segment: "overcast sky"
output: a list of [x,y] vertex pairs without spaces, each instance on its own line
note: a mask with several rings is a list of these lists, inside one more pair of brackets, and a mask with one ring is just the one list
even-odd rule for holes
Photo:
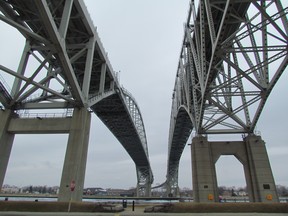
[[[189,0],[148,0],[144,1],[126,0],[85,0],[88,9],[99,34],[114,70],[120,72],[120,82],[135,98],[141,110],[145,125],[151,164],[154,176],[154,185],[165,182],[167,161],[168,143],[168,137],[172,97],[176,72],[183,36],[183,24],[186,20]],[[51,186],[60,184],[61,175],[68,135],[16,135],[4,183],[21,186],[30,185],[47,185]],[[122,188],[136,187],[136,176],[135,165],[119,142],[113,136],[97,117],[93,115],[91,127],[88,157],[85,182],[85,187]],[[276,183],[288,186],[288,173],[284,167],[288,162],[288,153],[287,118],[288,103],[286,99],[288,89],[286,84],[288,76],[287,69],[275,87],[265,107],[257,127],[266,143],[270,160]],[[218,185],[235,186],[245,186],[244,173],[241,164],[231,157],[224,156],[217,164]],[[192,181],[190,147],[186,146],[180,162],[179,186],[192,188]],[[1,47],[10,45],[9,49],[16,49],[23,46],[23,40],[19,39],[10,29],[0,23],[2,40]],[[0,64],[9,64],[9,58],[13,59],[13,54],[3,53],[2,47]],[[210,138],[221,140],[221,136]]]

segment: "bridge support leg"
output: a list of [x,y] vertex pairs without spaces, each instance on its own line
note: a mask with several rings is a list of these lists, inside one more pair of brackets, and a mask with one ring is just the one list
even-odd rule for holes
[[250,135],[244,138],[244,142],[247,150],[247,163],[244,167],[246,177],[248,193],[249,194],[250,202],[280,202],[278,197],[274,180],[267,152],[266,150],[265,143],[260,136]]
[[148,185],[148,184],[144,186],[139,184],[140,183],[137,183],[136,192],[136,196],[139,197],[151,197],[151,184]]
[[[70,201],[68,200],[77,201],[82,201],[82,197],[83,193],[84,183],[86,167],[87,155],[90,129],[91,115],[87,109],[83,108],[79,109],[75,108],[73,114],[66,152],[61,181],[59,194],[58,201]],[[75,190],[73,191],[70,190],[70,185],[72,181],[75,181]]]
[[151,179],[152,173],[149,172],[151,172],[150,167],[144,166],[142,167],[136,166],[137,182],[136,196],[139,197],[150,197],[151,195],[151,185],[153,181],[153,179]]
[[3,184],[7,168],[13,143],[15,135],[7,132],[7,129],[10,122],[11,110],[6,110],[0,110],[0,123],[1,121],[0,128],[0,189],[1,189]]
[[177,187],[173,187],[172,189],[171,185],[166,184],[168,185],[166,187],[166,192],[165,196],[168,197],[180,197],[180,190],[178,186]]
[[216,174],[215,165],[213,162],[211,155],[211,146],[210,148],[211,143],[208,142],[206,137],[194,137],[192,141],[191,149],[192,159],[192,170],[193,188],[193,192],[194,202],[213,202],[218,201],[218,196],[214,195],[218,194]]
[[242,164],[244,169],[248,193],[250,202],[278,202],[279,200],[276,190],[276,188],[264,141],[262,140],[260,136],[256,136],[252,134],[245,137],[243,141],[231,141],[208,142],[206,137],[193,137],[191,148],[192,160],[192,174],[193,180],[194,202],[218,202],[218,192],[217,179],[215,165],[221,155],[234,155]]

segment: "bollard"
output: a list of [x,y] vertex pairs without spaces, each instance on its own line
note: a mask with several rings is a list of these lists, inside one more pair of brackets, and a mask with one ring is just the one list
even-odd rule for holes
[[133,199],[132,206],[132,211],[134,211],[135,207],[135,201]]
[[123,198],[122,203],[123,208],[127,208],[127,200],[124,200]]

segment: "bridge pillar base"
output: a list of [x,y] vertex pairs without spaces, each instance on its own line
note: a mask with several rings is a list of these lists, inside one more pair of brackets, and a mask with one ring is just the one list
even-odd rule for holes
[[7,129],[10,122],[11,110],[5,109],[7,110],[0,110],[0,123],[1,121],[0,128],[0,189],[1,189],[3,184],[7,168],[13,143],[15,135],[7,132]]
[[219,202],[217,179],[215,165],[215,164],[221,155],[234,155],[242,164],[244,169],[248,193],[250,202],[280,202],[276,190],[276,188],[265,145],[265,143],[260,136],[249,135],[242,141],[230,141],[208,142],[206,137],[193,137],[191,148],[192,160],[192,174],[193,180],[194,202]]
[[270,164],[264,141],[262,140],[260,136],[250,135],[244,138],[245,146],[247,150],[247,163],[244,164],[244,169],[246,177],[248,191],[250,202],[279,202],[279,199],[277,193],[273,175]]
[[139,197],[151,197],[151,184],[144,186],[146,187],[140,186],[138,183],[136,188],[137,192],[136,190],[136,196]]
[[[91,115],[87,109],[83,108],[79,109],[75,108],[73,114],[66,152],[61,181],[59,194],[58,201],[70,201],[68,200],[77,201],[82,201],[83,192],[85,175],[86,167],[87,156],[89,136],[90,129]],[[70,191],[70,185],[73,180],[75,183],[75,187],[74,191]]]
[[180,190],[178,186],[174,188],[169,187],[165,188],[167,189],[166,194],[165,196],[168,197],[180,197]]
[[217,185],[215,165],[212,159],[211,154],[211,143],[207,141],[207,137],[194,137],[192,141],[191,149],[192,159],[192,170],[193,188],[194,202],[213,202],[218,201],[218,196],[216,196],[217,192]]

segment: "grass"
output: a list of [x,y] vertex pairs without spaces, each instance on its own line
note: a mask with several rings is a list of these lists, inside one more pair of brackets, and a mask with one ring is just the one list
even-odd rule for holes
[[181,213],[253,213],[251,212],[260,213],[288,213],[288,203],[212,203],[214,204],[208,203],[176,203],[174,204],[159,205],[152,207],[146,209],[145,212],[158,212]]
[[[14,211],[35,212],[67,212],[68,208],[69,202],[41,202],[21,201],[0,201],[0,211]],[[103,204],[94,203],[90,202],[71,202],[70,212],[116,212],[121,211],[117,208],[115,208],[115,205]]]

